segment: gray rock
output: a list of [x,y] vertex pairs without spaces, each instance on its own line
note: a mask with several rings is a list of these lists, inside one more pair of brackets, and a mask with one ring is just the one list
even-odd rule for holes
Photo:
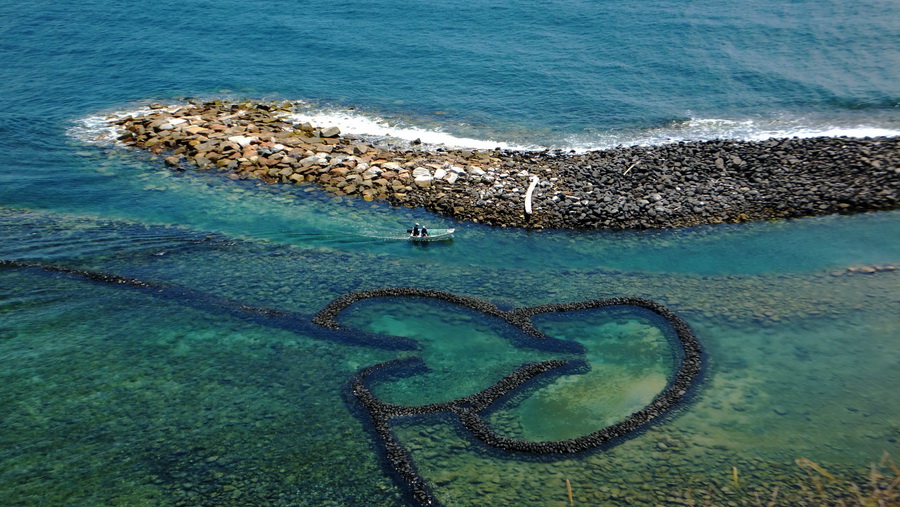
[[417,178],[427,176],[432,179],[432,175],[429,169],[422,167],[418,167],[413,170],[412,174],[414,178]]

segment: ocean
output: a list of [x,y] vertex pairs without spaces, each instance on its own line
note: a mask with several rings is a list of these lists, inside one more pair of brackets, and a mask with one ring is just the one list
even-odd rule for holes
[[[627,307],[536,316],[534,325],[552,337],[580,344],[579,354],[528,347],[495,318],[436,299],[381,298],[356,304],[340,317],[350,333],[337,333],[307,322],[331,301],[350,292],[400,286],[434,289],[488,301],[504,309],[626,296],[658,300],[688,322],[704,348],[703,376],[685,404],[644,430],[587,453],[542,457],[499,451],[478,441],[448,415],[397,419],[391,428],[436,499],[446,505],[557,505],[580,504],[728,503],[772,498],[817,503],[815,480],[828,481],[831,500],[852,494],[849,483],[868,484],[870,464],[900,454],[899,283],[900,221],[898,211],[656,231],[523,231],[458,222],[418,210],[327,195],[316,188],[229,180],[214,172],[171,170],[157,157],[118,146],[105,118],[145,110],[151,103],[178,104],[193,100],[270,100],[295,102],[297,119],[398,145],[417,140],[436,146],[575,151],[712,139],[759,140],[776,137],[900,136],[900,4],[888,1],[756,1],[748,5],[703,1],[398,2],[162,1],[146,4],[88,0],[74,4],[41,0],[27,5],[0,2],[0,258],[0,303],[0,498],[8,505],[386,505],[415,503],[389,465],[368,420],[346,387],[354,372],[399,357],[420,357],[430,370],[376,381],[372,391],[387,402],[421,405],[467,396],[486,388],[522,364],[558,358],[587,361],[590,371],[565,375],[501,402],[484,416],[503,435],[534,441],[575,438],[621,420],[650,402],[670,382],[677,358],[667,326]],[[454,241],[424,245],[389,240],[415,223],[457,229]],[[293,314],[302,325],[277,325],[265,316],[249,317],[240,305]],[[87,271],[146,281],[158,291],[86,277]],[[401,350],[373,336],[406,337],[419,345]],[[68,271],[50,271],[21,264],[64,266]]]

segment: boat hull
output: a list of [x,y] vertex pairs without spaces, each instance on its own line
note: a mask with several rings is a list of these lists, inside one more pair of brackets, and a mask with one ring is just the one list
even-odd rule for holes
[[436,230],[430,231],[428,236],[414,236],[410,235],[407,239],[412,242],[431,242],[452,240],[455,229],[442,229],[440,230]]

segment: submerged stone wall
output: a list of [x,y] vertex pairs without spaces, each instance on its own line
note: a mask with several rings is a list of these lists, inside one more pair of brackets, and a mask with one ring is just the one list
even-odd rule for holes
[[[543,455],[569,454],[587,451],[629,436],[657,420],[685,399],[695,386],[702,370],[702,348],[687,323],[663,305],[644,298],[614,298],[520,308],[505,312],[487,301],[437,290],[408,287],[388,288],[349,293],[334,300],[311,319],[295,313],[279,309],[251,306],[188,288],[130,278],[118,275],[70,267],[44,264],[39,262],[0,259],[0,269],[33,269],[81,278],[95,282],[145,291],[155,297],[172,298],[213,311],[225,312],[238,317],[249,318],[262,325],[295,331],[308,331],[307,323],[339,333],[342,328],[335,319],[343,310],[364,299],[386,297],[416,297],[437,299],[473,309],[506,321],[538,340],[550,340],[533,326],[531,319],[537,314],[583,310],[620,305],[638,306],[655,313],[668,321],[674,330],[680,350],[675,374],[665,389],[646,406],[618,423],[600,428],[591,434],[567,440],[538,442],[508,438],[496,433],[482,416],[508,395],[550,375],[559,375],[589,367],[584,361],[552,360],[523,365],[491,386],[475,394],[446,402],[409,406],[384,403],[368,388],[367,381],[373,374],[426,366],[417,356],[397,359],[362,368],[349,380],[349,392],[365,409],[389,466],[414,500],[421,505],[435,505],[437,501],[427,483],[418,473],[409,454],[392,432],[391,423],[395,418],[445,413],[455,416],[463,428],[484,444],[504,451]],[[390,343],[391,337],[369,344],[377,346]],[[559,352],[567,352],[565,345],[559,345]],[[368,340],[371,335],[364,333],[362,338]]]
[[333,301],[313,318],[313,323],[336,330],[341,328],[335,319],[341,311],[364,299],[387,297],[417,297],[437,299],[470,308],[505,320],[527,334],[539,339],[548,338],[534,327],[531,319],[538,314],[585,310],[614,306],[634,306],[646,309],[665,319],[672,327],[677,338],[678,362],[674,376],[665,389],[645,407],[617,423],[600,428],[585,436],[559,441],[529,441],[504,437],[493,430],[482,415],[509,394],[548,374],[573,365],[571,361],[555,360],[526,364],[483,391],[448,402],[411,406],[403,406],[382,402],[368,387],[367,380],[374,374],[412,367],[425,367],[420,358],[397,359],[363,368],[350,380],[350,391],[366,410],[385,454],[385,458],[399,479],[409,490],[413,498],[422,505],[432,505],[438,503],[428,485],[417,472],[410,456],[391,431],[391,421],[397,418],[444,413],[453,414],[471,435],[488,446],[504,451],[541,455],[557,455],[584,452],[632,435],[661,417],[684,400],[695,386],[703,369],[703,352],[700,344],[687,323],[666,307],[654,301],[642,298],[624,297],[528,307],[505,311],[486,301],[437,290],[399,287],[349,293]]
[[[900,200],[900,137],[784,139],[757,142],[715,141],[613,149],[587,153],[452,150],[413,143],[400,147],[383,145],[354,136],[342,135],[337,128],[294,123],[288,119],[294,105],[250,102],[230,104],[216,101],[173,106],[153,105],[147,114],[110,120],[120,129],[119,142],[160,155],[168,165],[178,169],[194,168],[224,171],[231,179],[260,179],[271,183],[316,184],[332,194],[387,201],[392,205],[421,207],[455,219],[502,226],[533,228],[660,228],[896,209]],[[530,214],[525,213],[525,194],[532,176],[538,177]]]

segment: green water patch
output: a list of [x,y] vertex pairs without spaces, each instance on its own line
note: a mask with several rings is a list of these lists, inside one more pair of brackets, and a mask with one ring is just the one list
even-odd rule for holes
[[859,311],[841,321],[826,318],[763,328],[736,327],[698,322],[697,333],[701,338],[716,335],[717,339],[710,339],[710,380],[692,408],[673,424],[690,429],[693,441],[699,445],[751,455],[769,455],[787,453],[816,460],[858,461],[880,455],[884,450],[895,454],[900,448],[900,412],[894,392],[900,378],[900,354],[896,339],[900,334],[900,324],[894,315],[868,311]]
[[407,405],[417,405],[449,401],[476,393],[494,384],[523,364],[555,359],[577,357],[570,353],[551,352],[535,348],[538,344],[532,339],[527,339],[520,330],[499,319],[474,310],[438,300],[422,298],[377,298],[358,302],[340,314],[340,325],[376,333],[411,338],[422,348],[415,353],[425,362],[426,371],[389,382],[376,382],[372,391],[385,402]]
[[578,342],[584,347],[588,368],[578,374],[562,376],[526,396],[514,397],[503,410],[493,410],[488,419],[501,434],[532,441],[561,440],[580,437],[621,421],[644,408],[666,388],[675,370],[680,348],[668,323],[656,314],[636,307],[611,307],[607,308],[540,315],[534,317],[535,326],[550,337]]

